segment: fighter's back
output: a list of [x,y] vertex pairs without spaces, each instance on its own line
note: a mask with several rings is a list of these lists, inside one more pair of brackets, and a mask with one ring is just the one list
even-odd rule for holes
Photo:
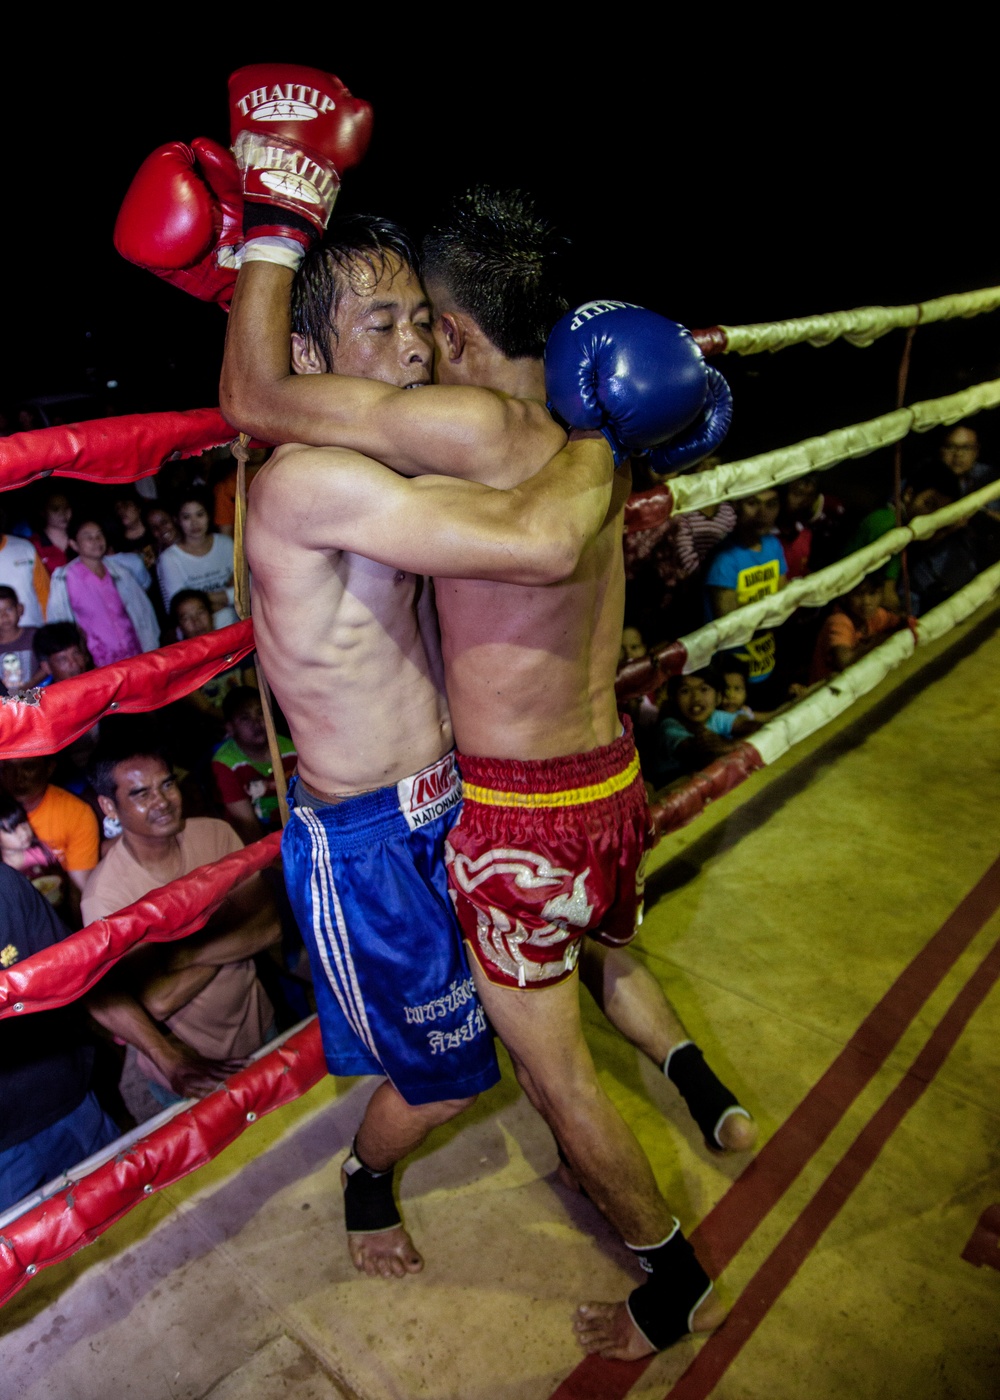
[[610,743],[620,730],[613,684],[620,647],[625,585],[622,544],[624,506],[631,486],[628,466],[616,473],[611,505],[602,529],[585,547],[576,570],[566,581],[538,587],[471,580],[437,579],[436,592],[446,683],[456,744],[462,754],[503,758],[537,759],[582,752]]
[[247,555],[252,575],[252,611],[256,644],[266,677],[290,726],[299,756],[299,776],[316,795],[343,795],[391,784],[435,761],[450,747],[451,735],[435,657],[434,625],[428,591],[416,576],[341,550],[315,547],[302,523],[314,504],[306,496],[293,468],[295,448],[280,448],[255,479],[248,504]]

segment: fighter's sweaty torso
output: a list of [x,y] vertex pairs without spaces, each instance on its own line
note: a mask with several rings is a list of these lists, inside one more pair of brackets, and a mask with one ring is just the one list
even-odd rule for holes
[[562,583],[538,587],[471,580],[438,579],[435,586],[448,695],[457,748],[464,754],[502,758],[543,758],[588,751],[611,742],[620,731],[613,685],[621,642],[625,582],[621,542],[625,501],[632,486],[628,466],[616,473],[612,503],[601,531],[586,547],[572,576]]
[[273,480],[272,461],[256,477],[248,506],[247,555],[252,574],[252,611],[256,645],[266,677],[289,724],[298,754],[298,773],[308,788],[320,796],[346,795],[395,783],[433,762],[450,748],[452,740],[437,654],[436,624],[429,587],[418,577],[343,551],[308,548],[295,544],[294,529],[270,484]]

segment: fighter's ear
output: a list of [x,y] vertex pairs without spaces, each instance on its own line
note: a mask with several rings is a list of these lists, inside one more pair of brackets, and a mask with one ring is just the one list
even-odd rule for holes
[[296,374],[319,374],[327,372],[327,367],[313,340],[296,332],[291,335],[291,362],[293,370]]
[[465,349],[466,338],[464,326],[460,317],[451,312],[441,312],[438,322],[441,337],[445,345],[449,361],[456,362],[461,359]]

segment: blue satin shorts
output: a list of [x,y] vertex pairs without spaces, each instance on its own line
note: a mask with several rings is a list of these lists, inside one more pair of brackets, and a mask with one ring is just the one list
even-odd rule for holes
[[282,838],[282,858],[289,897],[310,958],[325,1055],[330,1072],[342,1076],[373,1074],[386,1075],[408,1103],[415,1105],[472,1096],[499,1081],[491,1030],[475,991],[448,890],[444,856],[444,842],[461,809],[461,783],[452,754],[396,785],[330,804],[316,804],[294,778],[289,790],[291,818]]

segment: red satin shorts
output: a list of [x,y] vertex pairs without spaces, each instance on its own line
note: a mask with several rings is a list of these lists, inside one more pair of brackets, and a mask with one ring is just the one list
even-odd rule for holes
[[628,718],[623,735],[611,744],[585,753],[542,760],[499,760],[457,755],[464,788],[463,810],[446,843],[449,889],[464,936],[491,983],[530,988],[557,984],[574,972],[584,933],[614,947],[630,943],[641,921],[645,855],[650,843],[650,823],[646,795]]

